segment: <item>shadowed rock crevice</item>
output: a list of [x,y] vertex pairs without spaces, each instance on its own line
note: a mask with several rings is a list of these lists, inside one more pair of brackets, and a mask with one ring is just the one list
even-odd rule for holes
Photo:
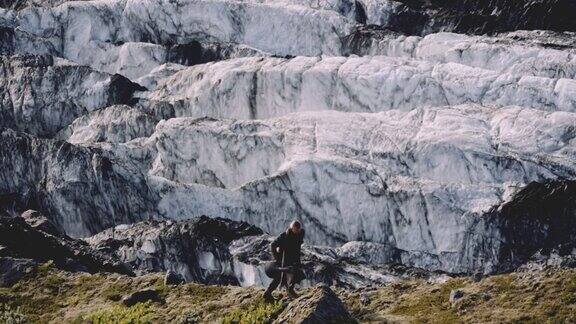
[[473,228],[464,251],[472,255],[478,266],[491,268],[491,272],[503,272],[512,271],[521,265],[529,261],[535,254],[548,255],[552,252],[558,253],[560,257],[570,257],[573,253],[574,243],[576,239],[576,181],[551,181],[540,183],[532,182],[512,197],[509,201],[487,213]]
[[[533,30],[576,31],[576,4],[570,0],[526,0],[466,1],[451,0],[447,1],[439,0],[426,1],[422,0],[398,0],[404,5],[394,17],[398,21],[390,21],[390,27],[409,34],[427,34],[432,32],[445,31],[464,33],[482,34],[516,30]],[[411,26],[407,23],[410,19],[416,22]]]

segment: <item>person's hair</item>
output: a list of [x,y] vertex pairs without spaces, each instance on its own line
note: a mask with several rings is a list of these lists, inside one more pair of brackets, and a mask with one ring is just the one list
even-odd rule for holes
[[300,229],[302,228],[301,224],[298,220],[294,220],[292,223],[291,221],[290,228],[294,227]]

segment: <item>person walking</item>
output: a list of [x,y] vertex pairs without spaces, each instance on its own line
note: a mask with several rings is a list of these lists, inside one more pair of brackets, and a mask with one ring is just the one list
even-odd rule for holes
[[300,282],[305,276],[301,268],[301,246],[303,243],[305,232],[299,221],[293,221],[287,230],[279,235],[271,244],[271,248],[274,261],[268,264],[265,269],[267,276],[273,279],[264,293],[264,299],[267,301],[274,301],[272,293],[280,284],[286,287],[290,298],[295,298],[298,296],[294,289],[296,284]]

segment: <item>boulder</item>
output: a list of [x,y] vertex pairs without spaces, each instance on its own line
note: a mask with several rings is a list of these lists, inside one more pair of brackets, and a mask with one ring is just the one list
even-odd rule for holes
[[171,271],[174,275],[178,275],[181,279],[165,277],[166,281],[175,282],[182,280],[188,282],[198,282],[210,284],[235,285],[239,284],[233,271],[234,264],[228,248],[229,242],[243,237],[262,234],[262,230],[245,222],[238,222],[220,218],[210,218],[206,216],[176,222],[172,221],[148,221],[122,225],[101,232],[85,240],[94,248],[101,252],[118,258],[127,264],[138,273],[145,273]]
[[6,287],[12,285],[21,279],[24,275],[33,271],[37,263],[32,260],[28,259],[23,259],[7,257],[0,257],[0,287]]
[[340,299],[336,295],[327,285],[318,285],[305,294],[291,302],[286,308],[276,319],[273,323],[351,323],[355,322]]
[[181,284],[185,282],[185,280],[182,275],[179,274],[171,270],[168,270],[165,276],[164,280],[164,284],[167,285],[177,285]]
[[80,240],[76,240],[64,235],[60,236],[53,235],[38,229],[47,224],[41,225],[37,228],[33,227],[21,217],[0,217],[0,244],[3,248],[0,249],[0,257],[9,257],[23,259],[30,259],[40,263],[53,261],[55,266],[61,269],[69,271],[80,271],[93,273],[102,271],[109,272],[114,272],[129,275],[134,274],[130,268],[125,264],[119,261],[115,256],[102,253],[93,249],[86,243]]
[[163,302],[163,301],[159,294],[156,290],[152,289],[145,289],[133,293],[126,296],[122,298],[122,302],[125,306],[129,307],[134,305],[138,303],[149,301],[158,302]]
[[472,276],[472,280],[475,282],[480,282],[483,278],[483,274],[480,272],[475,272]]
[[33,228],[55,236],[63,236],[64,234],[58,229],[54,223],[41,213],[35,210],[27,210],[20,215],[25,221],[29,225]]
[[452,305],[453,304],[464,296],[464,292],[460,289],[453,289],[450,294],[449,301]]

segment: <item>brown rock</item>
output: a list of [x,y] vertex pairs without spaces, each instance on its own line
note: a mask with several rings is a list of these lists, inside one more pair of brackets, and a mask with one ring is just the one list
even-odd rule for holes
[[277,318],[273,323],[355,323],[356,321],[352,318],[342,302],[328,286],[324,285],[318,285],[305,294],[292,301],[286,308]]
[[152,289],[142,289],[144,290],[137,291],[133,293],[122,298],[122,303],[126,306],[132,306],[138,303],[143,302],[149,301],[158,302],[162,303],[163,301],[159,294],[156,290]]

